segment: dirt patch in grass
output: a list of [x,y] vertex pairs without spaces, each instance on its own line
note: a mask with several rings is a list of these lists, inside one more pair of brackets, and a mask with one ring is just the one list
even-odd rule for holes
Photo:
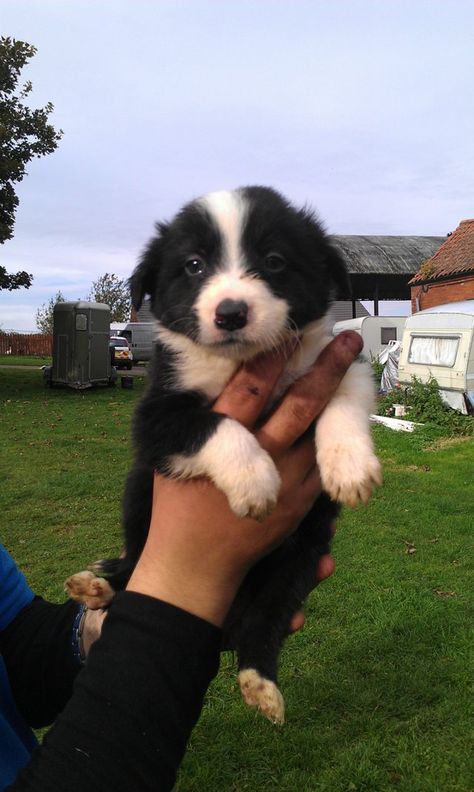
[[455,436],[451,437],[441,437],[431,442],[424,446],[423,450],[430,452],[434,452],[448,448],[454,446],[456,446],[467,443],[474,443],[473,438],[469,436]]
[[393,463],[390,469],[394,472],[404,472],[423,473],[427,473],[431,471],[431,467],[426,464],[419,464],[421,465],[413,464],[401,465]]

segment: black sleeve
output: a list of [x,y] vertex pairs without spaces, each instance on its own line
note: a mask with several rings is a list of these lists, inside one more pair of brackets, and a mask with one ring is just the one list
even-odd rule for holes
[[35,728],[49,725],[63,708],[72,694],[73,682],[81,666],[74,658],[71,644],[74,619],[79,607],[72,599],[62,604],[54,604],[37,597],[26,606],[0,634],[0,652],[6,665],[10,683],[15,701],[27,722]]
[[190,733],[200,714],[205,691],[218,669],[221,633],[218,628],[186,612],[158,600],[131,592],[121,592],[114,598],[100,638],[93,646],[86,665],[77,678],[72,698],[11,790],[37,792],[53,789],[57,792],[109,792],[141,792],[145,790],[163,792],[172,788]]

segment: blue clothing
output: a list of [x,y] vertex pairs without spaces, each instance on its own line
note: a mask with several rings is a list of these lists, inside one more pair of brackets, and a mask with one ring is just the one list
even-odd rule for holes
[[[218,628],[165,602],[133,592],[119,592],[114,599],[100,639],[95,643],[82,672],[72,650],[71,630],[77,613],[77,603],[71,600],[57,605],[34,596],[8,554],[0,544],[0,647],[4,663],[0,677],[0,790],[47,792],[83,792],[84,788],[114,792],[158,789],[162,792],[171,791],[191,730],[199,717],[205,692],[218,667],[222,633]],[[30,753],[35,741],[26,723],[40,727],[55,722],[45,737],[42,746]]]
[[[17,709],[13,699],[7,674],[2,658],[0,656],[0,790],[2,790],[16,778],[20,769],[26,765],[36,744],[36,740],[32,732]],[[17,568],[13,560],[4,547],[0,543],[0,633],[8,626],[21,610],[32,602],[34,596],[23,575]]]

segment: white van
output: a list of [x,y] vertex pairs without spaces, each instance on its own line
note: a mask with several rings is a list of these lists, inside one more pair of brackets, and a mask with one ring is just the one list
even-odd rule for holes
[[474,407],[474,299],[441,305],[418,312],[407,319],[405,331],[403,335],[398,373],[400,384],[409,384],[414,376],[426,383],[431,377],[437,380],[443,399],[454,409],[467,413],[467,401]]
[[145,362],[151,360],[154,345],[155,335],[155,322],[128,322],[123,329],[119,331],[119,335],[126,338],[128,340],[133,356],[134,364],[140,361]]
[[405,326],[407,317],[379,316],[366,316],[347,320],[339,321],[334,324],[332,331],[333,336],[347,330],[352,330],[357,332],[362,336],[364,343],[362,354],[369,361],[377,357],[383,351],[387,349],[390,343],[401,340]]

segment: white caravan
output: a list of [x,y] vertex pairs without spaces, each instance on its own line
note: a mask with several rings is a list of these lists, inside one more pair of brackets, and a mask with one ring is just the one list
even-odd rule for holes
[[369,361],[375,358],[382,352],[388,349],[390,342],[395,342],[401,340],[405,326],[407,317],[394,316],[367,316],[341,321],[335,323],[332,330],[334,336],[346,330],[352,330],[358,332],[362,337],[364,344],[362,352],[363,356]]
[[474,299],[436,306],[416,313],[407,319],[402,341],[398,375],[401,384],[409,384],[414,376],[426,383],[431,377],[437,380],[443,399],[454,409],[467,413],[469,403],[474,409]]

